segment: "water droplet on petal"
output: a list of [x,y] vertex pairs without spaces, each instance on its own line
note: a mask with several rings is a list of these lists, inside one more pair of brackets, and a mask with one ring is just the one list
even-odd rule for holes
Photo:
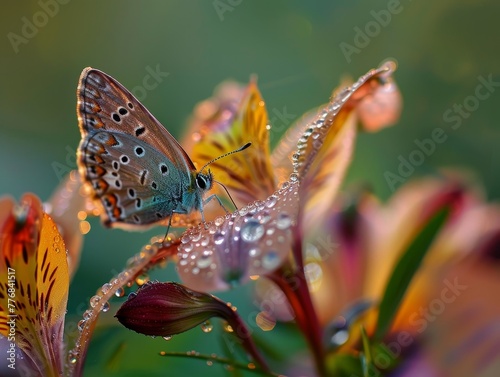
[[102,307],[102,312],[106,312],[109,311],[110,307],[110,305],[107,301]]
[[81,330],[82,332],[86,323],[86,321],[82,319],[82,320],[79,321],[77,326],[79,331],[81,332]]
[[248,252],[251,257],[258,257],[256,256],[260,255],[261,251],[259,248],[253,248],[248,251],[250,252]]
[[100,296],[96,295],[94,296],[90,299],[90,306],[93,308],[97,306],[101,298]]
[[125,293],[125,291],[123,287],[121,287],[116,290],[115,295],[117,297],[123,297]]
[[285,213],[280,213],[277,218],[276,223],[277,228],[283,230],[289,228],[292,222],[292,221],[289,215]]
[[69,351],[68,356],[68,362],[71,364],[76,364],[77,360],[78,360],[78,355],[77,353],[73,351]]
[[270,213],[266,211],[261,211],[263,212],[259,213],[259,218],[261,223],[264,224],[268,223],[271,219],[271,217]]
[[254,219],[251,219],[241,227],[241,237],[243,241],[248,242],[254,242],[260,239],[264,234],[265,233],[264,226],[260,224],[260,222]]
[[171,340],[172,338],[172,336],[164,336],[163,339],[167,341]]
[[111,287],[112,286],[108,283],[105,283],[101,288],[102,293],[105,294],[108,292]]
[[87,310],[83,313],[83,319],[86,320],[90,319],[92,316],[92,312],[93,314],[92,310],[89,309]]
[[266,200],[266,205],[269,209],[270,208],[274,207],[277,202],[278,199],[277,196],[273,195]]
[[222,233],[218,232],[219,233],[215,233],[213,237],[215,244],[220,245],[224,242],[224,235]]
[[127,298],[127,300],[129,300],[134,299],[137,295],[138,294],[134,292],[130,292]]
[[277,267],[278,267],[281,261],[277,252],[275,251],[269,251],[262,259],[262,265],[265,269],[269,270],[273,270]]
[[211,250],[206,250],[202,252],[201,256],[197,257],[196,264],[198,268],[203,269],[208,267],[212,264],[213,260],[213,254]]
[[228,322],[224,322],[223,327],[224,331],[228,332],[229,333],[235,332],[234,331],[232,327]]
[[206,333],[210,333],[213,329],[213,325],[208,321],[206,321],[202,323],[201,326],[202,331]]
[[137,285],[141,286],[148,282],[149,282],[150,278],[147,274],[140,274],[135,280],[137,284]]

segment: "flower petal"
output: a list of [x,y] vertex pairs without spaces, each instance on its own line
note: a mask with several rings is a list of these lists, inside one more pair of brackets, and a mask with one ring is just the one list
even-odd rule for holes
[[80,253],[83,243],[83,234],[87,234],[90,229],[90,225],[86,219],[88,214],[98,210],[90,199],[84,192],[78,172],[75,170],[70,172],[62,183],[57,188],[48,202],[44,204],[46,211],[56,223],[60,232],[63,237],[68,253],[68,261],[70,274],[72,277],[78,266],[80,258]]
[[15,206],[10,199],[3,199],[0,208],[5,208],[9,211],[2,210],[0,218],[1,245],[0,249],[2,253],[0,260],[0,295],[3,299],[0,305],[0,333],[6,336],[11,334],[11,328],[6,325],[8,320],[15,320],[15,342],[27,355],[34,367],[45,376],[58,375],[62,373],[64,363],[63,350],[63,330],[69,284],[69,278],[65,246],[55,224],[49,216],[43,213],[41,204],[38,198],[31,194],[27,194],[22,198],[19,206]]
[[[342,129],[348,116],[365,97],[372,94],[385,84],[395,68],[395,64],[391,62],[387,62],[378,69],[373,69],[363,76],[358,79],[353,85],[338,92],[327,106],[323,108],[305,131],[302,136],[298,141],[297,150],[292,156],[293,170],[299,180],[302,182],[306,179],[308,173],[314,163],[321,163],[325,154],[320,153],[326,141],[332,142]],[[315,162],[319,154],[319,162]],[[314,177],[314,168],[312,174]]]
[[211,160],[239,148],[248,142],[252,143],[251,147],[240,153],[236,153],[210,165],[216,180],[226,186],[238,206],[243,205],[255,200],[263,200],[273,192],[275,188],[274,175],[270,163],[268,120],[267,112],[256,83],[252,80],[242,96],[231,101],[220,101],[217,112],[204,122],[200,122],[202,126],[193,134],[196,139],[191,155],[199,169]]
[[298,184],[285,182],[284,186],[263,202],[256,202],[224,218],[217,218],[214,222],[203,224],[184,233],[179,248],[177,270],[182,281],[191,288],[205,291],[222,290],[227,289],[236,284],[242,283],[249,280],[250,276],[267,274],[277,269],[288,256],[292,240],[291,227],[295,224],[298,207]]
[[357,106],[357,113],[361,123],[361,127],[364,131],[371,132],[376,132],[383,128],[390,126],[396,123],[400,116],[402,108],[402,97],[398,87],[395,82],[391,77],[387,77],[384,84],[378,87],[371,95],[364,98]]

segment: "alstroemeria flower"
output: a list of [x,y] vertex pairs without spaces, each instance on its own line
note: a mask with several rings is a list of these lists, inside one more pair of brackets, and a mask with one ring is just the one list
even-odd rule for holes
[[15,367],[17,362],[38,376],[59,376],[63,373],[65,362],[65,353],[63,341],[63,332],[69,284],[69,276],[65,245],[54,221],[43,212],[41,202],[35,195],[25,194],[18,205],[10,198],[0,199],[0,281],[0,333],[7,338],[9,342],[23,351],[24,357],[12,361]]
[[[385,204],[381,204],[370,194],[361,194],[350,201],[344,200],[344,210],[332,214],[317,233],[324,236],[309,238],[306,270],[315,271],[309,278],[315,309],[322,325],[327,348],[342,352],[357,352],[359,344],[359,325],[363,324],[369,334],[373,332],[378,306],[381,300],[390,274],[401,254],[431,216],[445,206],[451,207],[451,214],[433,242],[418,272],[415,276],[402,302],[384,343],[390,350],[389,356],[374,360],[376,366],[384,373],[404,356],[408,359],[397,371],[400,376],[411,376],[415,369],[425,370],[428,376],[452,375],[456,376],[485,375],[499,364],[500,358],[490,353],[491,345],[500,342],[500,333],[493,331],[497,326],[500,307],[496,301],[480,297],[499,283],[498,275],[499,265],[495,261],[500,231],[500,211],[498,207],[485,204],[476,190],[471,190],[460,178],[430,179],[414,181],[404,186]],[[324,249],[326,237],[335,247],[331,250]]]
[[[184,233],[179,251],[178,271],[182,281],[192,288],[208,291],[226,289],[235,284],[247,281],[251,276],[269,274],[281,266],[289,257],[300,211],[306,227],[314,227],[332,207],[334,197],[351,157],[356,131],[355,110],[364,99],[376,95],[381,88],[390,87],[395,91],[395,85],[390,76],[394,66],[389,63],[376,70],[372,70],[351,86],[338,92],[331,101],[305,123],[301,122],[287,133],[271,156],[269,144],[269,123],[266,109],[255,82],[251,82],[244,93],[239,92],[239,106],[232,105],[221,111],[210,111],[205,122],[197,120],[200,129],[194,133],[196,141],[190,154],[199,166],[219,155],[235,149],[249,141],[253,145],[242,153],[238,153],[219,161],[211,166],[217,179],[225,185],[240,209],[232,214],[217,218],[212,222],[195,227]],[[384,121],[394,121],[393,117],[380,117]],[[207,205],[205,212],[211,211]]]
[[269,370],[265,362],[261,357],[250,338],[250,332],[233,307],[209,294],[195,291],[173,282],[168,283],[150,282],[143,286],[135,293],[131,294],[115,315],[119,321],[126,327],[139,333],[147,335],[169,337],[186,331],[193,328],[214,317],[219,317],[227,321],[234,335],[238,337],[245,348],[263,370]]

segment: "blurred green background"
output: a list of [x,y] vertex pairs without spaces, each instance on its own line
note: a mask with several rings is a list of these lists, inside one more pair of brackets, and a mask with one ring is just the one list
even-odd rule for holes
[[[500,198],[498,171],[500,166],[499,85],[491,87],[487,99],[474,99],[480,76],[500,83],[500,52],[498,48],[500,3],[494,0],[443,0],[439,2],[397,1],[344,1],[329,2],[221,0],[211,1],[63,1],[43,1],[4,2],[0,17],[1,21],[0,152],[0,192],[19,197],[23,192],[33,191],[46,200],[59,182],[60,173],[53,166],[75,168],[74,154],[80,138],[75,111],[76,103],[75,92],[80,71],[87,66],[98,68],[113,76],[130,89],[140,86],[151,68],[170,73],[140,99],[177,138],[182,136],[185,122],[195,104],[211,95],[215,85],[230,77],[246,83],[251,74],[256,74],[272,121],[277,111],[298,116],[311,108],[325,102],[343,75],[359,76],[390,56],[400,64],[395,76],[404,96],[404,109],[399,125],[379,133],[360,135],[347,183],[368,182],[380,198],[387,198],[392,191],[384,176],[385,171],[397,174],[400,156],[406,158],[417,148],[414,141],[429,138],[436,127],[443,128],[448,138],[416,168],[411,178],[436,173],[439,168],[453,166],[471,170],[491,200]],[[203,363],[156,357],[159,350],[222,352],[218,336],[195,330],[169,341],[146,338],[117,326],[97,335],[91,348],[87,365],[87,375],[136,376],[179,375],[202,369],[205,373],[222,374],[223,368],[203,367]],[[72,283],[68,315],[73,327],[96,289],[122,268],[127,258],[140,250],[154,233],[128,233],[118,230],[104,230],[96,219],[86,240],[80,269]],[[267,335],[254,328],[280,355],[301,346],[300,340],[293,342],[288,329],[281,327]],[[249,286],[220,296],[236,304],[246,317],[255,312]],[[453,120],[445,117],[465,101],[466,113]],[[171,266],[153,275],[163,280],[176,278]],[[115,324],[111,316],[118,307],[116,303],[103,323]],[[358,30],[370,35],[362,41]],[[393,11],[389,20],[385,11],[389,7]],[[35,29],[25,26],[27,22],[35,22]],[[272,139],[275,143],[280,135],[272,132]]]

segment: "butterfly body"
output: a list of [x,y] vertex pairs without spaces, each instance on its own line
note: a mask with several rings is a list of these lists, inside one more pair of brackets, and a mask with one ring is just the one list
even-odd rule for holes
[[188,214],[198,210],[203,215],[203,196],[212,186],[213,179],[211,173],[198,172],[190,158],[175,139],[131,93],[115,80],[101,71],[90,68],[86,68],[81,75],[77,93],[78,100],[77,109],[80,130],[82,138],[78,150],[78,158],[79,172],[90,188],[93,198],[102,206],[102,217],[104,225],[126,227],[145,226],[171,219],[173,213]]

